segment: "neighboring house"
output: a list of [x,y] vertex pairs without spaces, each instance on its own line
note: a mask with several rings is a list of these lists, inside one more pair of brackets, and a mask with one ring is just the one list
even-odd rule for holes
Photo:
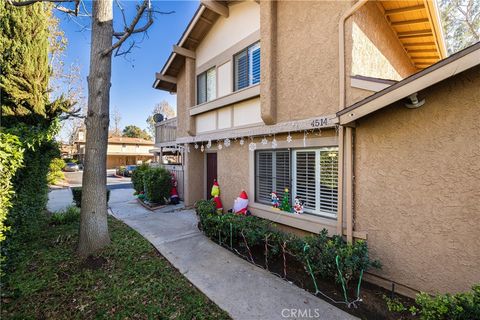
[[[409,295],[421,290],[430,292],[461,291],[480,281],[480,225],[476,220],[480,207],[480,112],[479,44],[447,58],[438,13],[433,0],[414,1],[244,1],[203,1],[155,81],[153,87],[177,94],[176,135],[166,140],[159,134],[156,141],[157,151],[182,144],[185,186],[185,204],[190,206],[200,199],[208,197],[214,179],[218,179],[224,208],[229,209],[242,189],[246,190],[250,199],[249,210],[255,215],[273,221],[282,228],[301,234],[317,233],[325,227],[331,235],[340,233],[349,241],[367,238],[371,255],[382,262],[383,268],[368,275],[368,280],[390,289],[395,282],[397,291]],[[270,193],[275,190],[282,198],[285,187],[305,202],[305,214],[296,215],[271,209]],[[156,128],[160,133],[164,124],[159,123]]]
[[[151,162],[154,158],[150,151],[154,145],[153,141],[150,141],[138,138],[120,137],[108,137],[107,158],[107,169],[112,169],[120,166],[133,165]],[[79,130],[76,141],[74,142],[76,147],[76,153],[75,157],[80,161],[83,162],[85,151],[85,130]]]

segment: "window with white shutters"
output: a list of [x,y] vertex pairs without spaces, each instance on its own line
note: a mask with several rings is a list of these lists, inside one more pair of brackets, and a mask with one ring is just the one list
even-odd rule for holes
[[245,49],[238,53],[234,58],[234,90],[236,91],[247,87],[251,85],[258,84],[260,81],[260,74],[261,70],[260,65],[260,43],[258,42]]
[[338,197],[338,148],[323,148],[319,149],[295,150],[293,154],[294,158],[293,173],[293,190],[292,194],[298,196],[304,203],[304,208],[305,212],[329,217],[336,217],[337,213]]
[[338,147],[327,147],[329,148],[299,149],[291,151],[287,150],[262,150],[256,151],[255,158],[255,201],[260,203],[271,204],[271,192],[276,191],[280,199],[283,198],[285,188],[291,188],[290,196],[293,205],[295,195],[304,203],[304,212],[333,218],[337,217],[338,195]]
[[284,193],[285,188],[290,188],[290,152],[287,150],[269,150],[267,151],[257,151],[256,154],[255,179],[256,183],[255,198],[257,202],[268,204],[271,204],[271,196],[272,190],[276,192],[281,199]]
[[214,67],[202,73],[197,76],[197,104],[199,104],[212,100],[216,98],[216,71],[215,67]]

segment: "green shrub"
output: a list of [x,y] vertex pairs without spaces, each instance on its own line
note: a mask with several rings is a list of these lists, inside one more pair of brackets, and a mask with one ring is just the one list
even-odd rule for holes
[[126,168],[125,166],[121,166],[116,169],[116,174],[120,176],[124,176]]
[[50,218],[50,223],[54,225],[58,225],[67,224],[77,221],[79,221],[80,217],[80,210],[78,207],[74,206],[69,206],[69,207],[62,211],[54,212]]
[[62,170],[64,168],[65,164],[64,160],[63,160],[59,158],[56,158],[52,159],[49,166],[49,170],[47,178],[48,184],[53,185],[57,183],[59,181],[64,179],[65,178],[64,174]]
[[131,179],[133,186],[133,187],[137,194],[144,192],[144,173],[150,168],[147,164],[143,164],[139,166],[132,172]]
[[169,171],[161,167],[156,168],[149,168],[144,172],[143,177],[144,182],[146,199],[150,202],[158,204],[165,204],[168,200],[171,190],[171,175]]
[[[359,279],[361,272],[372,268],[380,268],[380,263],[369,258],[367,245],[365,241],[357,241],[353,244],[349,244],[339,236],[328,237],[327,229],[322,230],[319,234],[301,238],[289,233],[279,231],[274,224],[266,220],[253,216],[236,215],[231,213],[219,215],[215,213],[215,205],[213,200],[201,200],[196,203],[196,210],[199,217],[201,230],[209,237],[220,243],[227,243],[232,246],[245,246],[245,240],[249,247],[256,245],[264,246],[266,238],[269,246],[269,257],[282,255],[284,249],[294,256],[298,261],[304,265],[305,270],[311,270],[314,277],[328,278],[333,279],[340,283],[340,276],[338,271],[340,270],[347,290],[352,279]],[[336,261],[338,256],[338,268]]]
[[417,295],[416,300],[418,307],[413,307],[410,309],[413,314],[418,314],[422,320],[465,320],[480,319],[480,284],[477,284],[472,287],[472,291],[463,293],[453,294],[440,294],[435,296],[431,296],[426,293],[421,293]]
[[[75,202],[76,207],[81,207],[82,193],[82,187],[73,187],[71,188],[74,204]],[[107,189],[107,205],[109,200],[110,195],[110,191],[111,190]]]
[[7,218],[7,212],[12,206],[12,197],[14,193],[12,182],[16,172],[22,166],[24,151],[21,143],[18,137],[14,135],[4,133],[0,131],[0,179],[1,183],[0,192],[0,243],[6,238],[5,233],[8,229],[5,225],[5,221]]

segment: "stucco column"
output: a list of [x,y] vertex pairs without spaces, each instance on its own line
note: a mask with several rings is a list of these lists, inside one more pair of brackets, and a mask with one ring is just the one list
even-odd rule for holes
[[196,79],[195,63],[195,59],[189,57],[185,57],[185,100],[186,98],[185,104],[186,108],[187,130],[188,134],[192,136],[196,135],[195,118],[189,114],[189,108],[195,105],[196,99],[195,81]]
[[277,35],[277,1],[265,0],[260,1],[260,23],[261,45],[261,64],[262,68],[261,73],[260,98],[261,104],[261,117],[265,124],[272,125],[276,123],[276,100],[277,96],[276,91],[276,57]]

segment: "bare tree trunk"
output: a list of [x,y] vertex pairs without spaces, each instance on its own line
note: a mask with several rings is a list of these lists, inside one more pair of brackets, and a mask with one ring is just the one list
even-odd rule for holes
[[105,54],[112,46],[113,26],[113,0],[97,0],[93,2],[92,21],[90,68],[88,80],[88,108],[86,122],[86,134],[85,167],[83,175],[82,188],[81,218],[78,251],[79,255],[85,257],[106,246],[110,241],[107,222],[106,177],[106,155],[108,140],[109,118],[109,92],[111,84],[111,64],[112,54],[110,50]]

